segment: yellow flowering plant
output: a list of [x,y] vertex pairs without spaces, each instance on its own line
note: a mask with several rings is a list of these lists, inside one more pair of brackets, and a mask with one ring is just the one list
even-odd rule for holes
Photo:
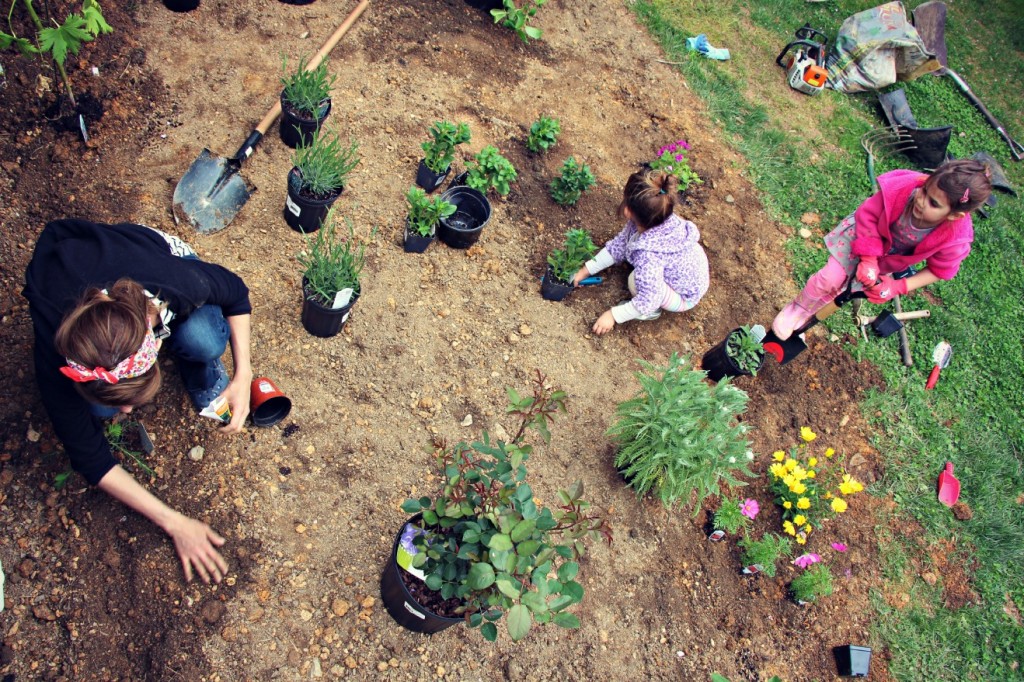
[[795,538],[798,544],[805,544],[812,530],[832,515],[844,513],[848,508],[847,498],[864,490],[863,485],[842,469],[842,458],[836,458],[834,449],[830,447],[823,450],[820,457],[814,453],[812,444],[818,436],[809,426],[800,428],[800,442],[787,453],[781,450],[775,452],[769,469],[770,489],[775,496],[775,500],[783,509],[783,532]]

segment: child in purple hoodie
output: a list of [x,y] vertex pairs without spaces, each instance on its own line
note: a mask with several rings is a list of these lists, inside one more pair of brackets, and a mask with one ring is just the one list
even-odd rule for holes
[[678,180],[673,175],[660,171],[640,171],[630,176],[623,191],[623,199],[618,210],[619,217],[628,220],[623,230],[577,272],[573,279],[574,285],[612,265],[626,261],[635,269],[629,274],[628,285],[633,298],[609,309],[598,318],[592,329],[595,334],[603,335],[619,324],[632,320],[651,320],[659,318],[662,310],[673,312],[689,310],[697,304],[709,288],[709,269],[707,257],[699,242],[700,234],[696,225],[675,215],[678,193]]

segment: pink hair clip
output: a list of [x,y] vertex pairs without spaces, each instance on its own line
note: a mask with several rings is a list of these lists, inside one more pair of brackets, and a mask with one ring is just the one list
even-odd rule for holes
[[969,200],[969,195],[970,187],[966,187],[962,197],[961,198],[959,203],[964,204],[968,202]]

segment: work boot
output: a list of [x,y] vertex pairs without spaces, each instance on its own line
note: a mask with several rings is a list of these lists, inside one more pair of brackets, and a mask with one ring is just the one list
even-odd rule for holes
[[811,296],[802,291],[796,298],[786,306],[774,319],[772,323],[772,331],[778,339],[785,341],[791,336],[794,330],[803,326],[828,300]]

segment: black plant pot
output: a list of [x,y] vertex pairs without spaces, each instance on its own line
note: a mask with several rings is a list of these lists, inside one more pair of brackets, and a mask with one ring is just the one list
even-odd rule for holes
[[289,174],[286,203],[283,213],[286,222],[294,230],[306,233],[314,232],[319,229],[331,206],[339,197],[344,188],[340,188],[334,193],[324,198],[304,196],[300,191],[300,177],[298,169],[293,167]]
[[405,253],[424,253],[436,237],[436,227],[430,234],[425,236],[421,235],[417,232],[410,230],[408,220],[405,225],[403,246]]
[[416,177],[416,184],[428,193],[431,193],[438,189],[451,170],[450,166],[439,174],[434,172],[426,165],[424,160],[420,159]]
[[360,291],[354,292],[348,304],[339,308],[331,308],[324,305],[307,291],[305,280],[303,286],[303,304],[301,316],[301,322],[306,331],[315,336],[323,338],[333,337],[340,332],[347,320],[352,309],[359,297]]
[[[723,340],[704,354],[701,361],[701,368],[707,372],[707,378],[716,382],[725,377],[751,376],[752,372],[743,369],[738,366],[732,357],[727,354],[726,347],[729,338],[734,334],[743,332],[737,328],[728,333]],[[763,365],[765,355],[763,352],[757,370]]]
[[441,219],[437,231],[438,238],[446,244],[454,248],[467,248],[478,242],[481,232],[491,217],[491,206],[486,197],[480,192],[467,186],[458,186],[447,189],[440,198],[455,205],[456,211],[453,215]]
[[306,5],[310,4],[316,0],[280,0],[283,4],[302,5]]
[[868,677],[871,654],[871,648],[853,645],[834,647],[833,652],[836,660],[838,675],[846,677]]
[[476,8],[489,12],[495,9],[502,9],[503,5],[502,0],[465,0],[465,3],[470,6]]
[[[414,632],[429,634],[441,631],[459,623],[464,622],[464,618],[452,618],[437,615],[419,603],[406,586],[401,574],[404,569],[397,564],[397,554],[402,534],[401,528],[395,538],[391,555],[382,572],[381,581],[381,597],[387,611],[398,624]],[[418,514],[407,521],[415,524],[421,518]]]
[[716,528],[714,524],[715,512],[711,511],[707,511],[707,520],[703,527],[705,533],[710,541],[717,542],[723,540],[727,533],[723,530]]
[[545,300],[556,301],[561,301],[567,297],[573,291],[574,287],[571,283],[567,284],[555,278],[552,269],[549,265],[541,282],[541,292],[542,296]]
[[163,0],[166,7],[172,11],[177,12],[187,12],[195,9],[200,5],[200,0]]
[[282,111],[279,130],[281,138],[285,145],[293,149],[303,145],[309,145],[313,136],[322,125],[331,111],[331,101],[329,97],[322,102],[317,116],[311,117],[296,109],[287,101],[282,93],[281,97]]

